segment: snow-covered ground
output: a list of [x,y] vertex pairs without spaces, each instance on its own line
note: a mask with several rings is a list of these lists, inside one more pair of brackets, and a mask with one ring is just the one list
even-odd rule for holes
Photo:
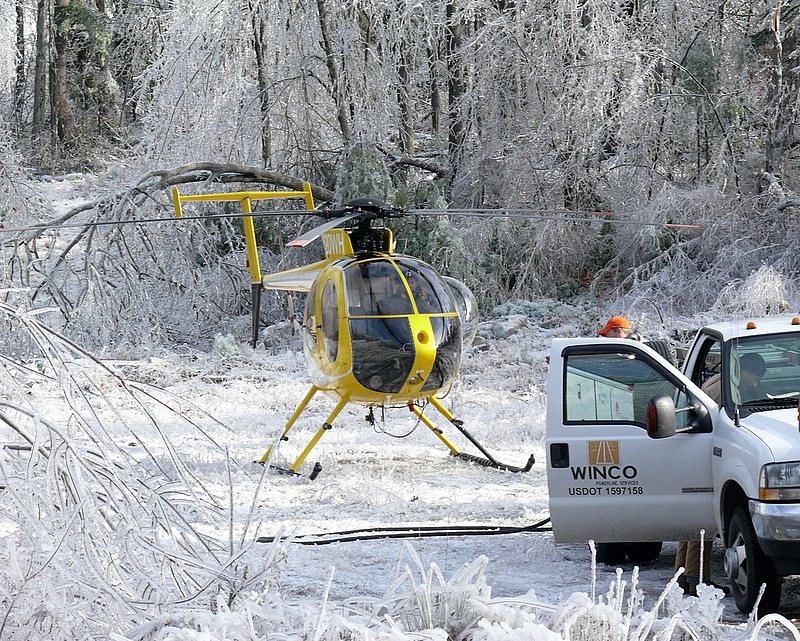
[[[381,539],[302,545],[303,535],[399,526],[529,526],[548,517],[544,443],[546,359],[552,337],[591,333],[598,319],[585,310],[544,302],[510,306],[482,324],[479,339],[464,359],[461,376],[443,401],[497,460],[521,467],[533,453],[537,461],[528,473],[500,471],[453,458],[435,435],[404,408],[390,409],[371,426],[362,407],[348,406],[293,477],[254,463],[277,438],[309,386],[300,342],[284,324],[266,329],[267,347],[251,348],[242,336],[219,336],[210,350],[153,350],[153,357],[98,361],[44,329],[35,316],[8,306],[1,309],[6,334],[33,343],[31,362],[0,361],[2,441],[22,445],[27,434],[38,457],[16,447],[3,450],[0,517],[0,638],[195,641],[271,639],[321,641],[350,639],[516,641],[563,639],[739,639],[800,636],[787,620],[765,629],[738,613],[732,599],[711,588],[686,598],[672,582],[675,544],[667,542],[659,560],[643,568],[594,566],[589,545],[556,545],[550,532]],[[330,413],[334,401],[318,396],[272,457],[276,466],[289,467]],[[455,429],[432,411],[429,415],[464,452],[479,454]],[[784,592],[783,614],[800,615],[800,589],[790,582]],[[721,545],[716,544],[711,575],[722,583]],[[308,476],[318,461],[323,469],[313,481]]]
[[[569,323],[545,330],[533,320],[516,316],[483,323],[482,338],[465,359],[462,375],[445,402],[499,461],[522,466],[533,452],[537,461],[529,473],[504,472],[452,458],[436,437],[404,409],[392,409],[373,426],[366,422],[364,408],[349,406],[308,457],[298,477],[281,474],[254,463],[281,432],[283,424],[307,391],[304,359],[297,338],[271,338],[272,347],[254,350],[237,337],[219,337],[210,352],[168,352],[139,361],[107,361],[70,373],[66,349],[59,346],[66,368],[84,391],[94,387],[124,417],[132,388],[162,399],[161,409],[127,422],[128,429],[108,429],[109,442],[135,461],[153,461],[165,471],[173,464],[208,497],[200,503],[217,501],[230,518],[226,527],[191,510],[204,534],[237,552],[230,582],[241,586],[221,598],[219,590],[187,604],[165,602],[125,619],[76,624],[71,629],[106,631],[112,639],[198,640],[387,638],[400,639],[626,639],[671,638],[672,633],[707,639],[745,639],[754,635],[791,637],[795,630],[783,622],[768,633],[738,613],[731,599],[710,588],[699,598],[685,598],[671,582],[675,545],[668,542],[659,560],[646,568],[593,566],[589,545],[556,545],[550,532],[353,541],[316,545],[301,545],[301,536],[387,526],[532,525],[548,516],[544,447],[546,354],[551,335],[577,331]],[[275,454],[276,465],[289,466],[327,416],[334,402],[318,397]],[[67,386],[62,379],[26,387],[32,407],[48,403]],[[6,587],[4,601],[12,622],[26,614],[24,604],[35,599],[23,580],[16,600]],[[34,620],[7,638],[48,638]],[[462,450],[476,453],[453,426],[439,425]],[[100,381],[105,365],[124,376],[122,387]],[[786,612],[791,617],[800,600],[793,588],[787,589]],[[248,545],[256,539],[278,536],[298,541]],[[25,524],[6,532],[6,544],[31,528]],[[715,549],[713,574],[721,580],[721,553]],[[176,424],[170,413],[190,418],[190,426]],[[314,481],[308,476],[317,461],[323,469]],[[81,606],[73,605],[71,616],[81,620]],[[57,617],[60,607],[49,603],[50,614]],[[259,579],[247,585],[248,571]],[[64,582],[65,569],[55,573]]]

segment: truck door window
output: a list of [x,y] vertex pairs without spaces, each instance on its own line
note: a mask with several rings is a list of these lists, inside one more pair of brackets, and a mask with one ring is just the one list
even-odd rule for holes
[[717,340],[710,340],[704,347],[705,355],[702,361],[702,366],[699,376],[693,381],[701,387],[705,384],[712,378],[721,374],[721,343]]
[[576,353],[565,356],[564,396],[564,411],[565,423],[569,425],[623,423],[645,427],[648,403],[654,395],[667,393],[676,400],[676,406],[686,405],[685,395],[678,393],[677,387],[652,364],[631,353]]
[[719,339],[706,336],[696,350],[698,356],[689,374],[693,383],[700,387],[713,399],[721,405],[722,391],[722,345]]

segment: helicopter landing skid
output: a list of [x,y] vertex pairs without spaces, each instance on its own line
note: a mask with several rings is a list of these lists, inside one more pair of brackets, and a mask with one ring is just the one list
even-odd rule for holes
[[491,467],[505,471],[520,473],[529,472],[535,462],[535,456],[531,454],[526,465],[522,467],[507,465],[499,462],[493,459],[478,456],[463,452],[460,452],[452,455],[456,457],[468,461],[473,462],[486,467]]
[[[298,472],[289,468],[280,467],[270,464],[269,467],[279,473],[284,475],[293,476],[303,476]],[[309,476],[309,480],[315,480],[319,474],[322,470],[322,465],[318,462],[316,462],[313,467],[311,474]],[[262,465],[266,464],[262,462],[258,461],[256,462]]]
[[478,456],[462,452],[443,434],[441,429],[437,428],[421,409],[410,403],[409,408],[450,450],[453,456],[489,467],[512,472],[529,472],[535,462],[535,456],[531,454],[526,465],[522,467],[505,464],[498,461],[477,441],[463,425],[463,421],[456,419],[450,411],[435,396],[431,396],[427,400],[479,450],[483,456]]

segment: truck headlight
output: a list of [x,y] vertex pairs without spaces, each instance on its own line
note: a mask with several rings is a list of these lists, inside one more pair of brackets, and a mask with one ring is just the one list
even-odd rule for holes
[[800,499],[800,461],[794,462],[766,464],[761,469],[759,487],[759,499],[772,501],[785,500],[795,500]]

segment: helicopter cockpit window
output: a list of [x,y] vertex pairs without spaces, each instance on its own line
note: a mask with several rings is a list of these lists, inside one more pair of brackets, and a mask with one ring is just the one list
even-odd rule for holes
[[439,313],[443,312],[441,303],[431,283],[419,271],[408,269],[404,269],[403,271],[419,313],[423,314],[434,313]]
[[398,265],[407,281],[417,305],[418,312],[424,314],[434,314],[458,312],[455,302],[449,289],[442,279],[440,275],[429,266],[419,261],[398,260]]
[[413,309],[400,274],[390,261],[382,260],[375,260],[353,264],[345,269],[346,287],[349,316],[371,316],[405,314],[413,314]]
[[328,358],[331,362],[335,362],[338,355],[339,335],[338,303],[336,290],[334,282],[330,280],[325,285],[322,292],[321,305],[321,325],[325,348]]

